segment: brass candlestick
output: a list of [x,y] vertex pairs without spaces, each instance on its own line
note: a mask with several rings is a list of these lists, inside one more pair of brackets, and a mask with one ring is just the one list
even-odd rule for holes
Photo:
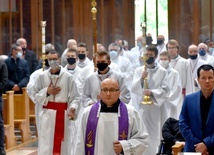
[[[143,33],[142,38],[143,36],[142,42],[143,56],[142,54],[141,59],[143,60],[144,68],[145,72],[147,69],[146,61],[148,58],[146,50],[146,25],[144,22],[142,25],[141,23],[142,31],[142,35]],[[153,104],[152,103],[152,101],[150,97],[151,96],[145,95],[141,98],[143,99],[141,103],[147,105]],[[144,89],[148,89],[148,79],[147,76],[144,80]]]

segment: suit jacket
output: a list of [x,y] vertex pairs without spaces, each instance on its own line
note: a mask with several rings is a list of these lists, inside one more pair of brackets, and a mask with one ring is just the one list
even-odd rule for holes
[[208,115],[204,132],[204,136],[205,138],[202,137],[202,124],[201,115],[200,104],[200,100],[202,93],[203,92],[199,91],[198,92],[188,95],[185,97],[179,120],[179,124],[180,130],[182,134],[185,139],[185,146],[184,151],[189,152],[195,152],[195,148],[194,145],[201,142],[204,142],[208,149],[210,155],[212,154],[213,155],[214,153],[214,93],[212,93],[212,100],[210,108]]
[[26,48],[25,55],[25,59],[28,63],[29,69],[29,73],[31,74],[37,69],[38,65],[38,60],[36,54],[34,52],[27,49]]
[[[29,81],[29,70],[27,61],[23,59],[18,58],[17,57],[16,62],[14,58],[10,56],[9,58],[5,60],[5,64],[7,65],[8,74],[8,78],[7,83],[5,89],[5,91],[12,90],[12,89],[16,83],[18,85],[20,89],[27,86],[27,84]],[[22,90],[19,91],[14,93],[22,93]]]

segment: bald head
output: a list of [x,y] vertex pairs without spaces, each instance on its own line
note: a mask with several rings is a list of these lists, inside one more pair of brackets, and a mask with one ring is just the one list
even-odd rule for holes
[[76,49],[77,47],[77,43],[75,39],[69,39],[67,43],[67,48],[72,49],[72,48]]
[[142,36],[138,36],[137,38],[137,42],[142,42],[143,41],[143,37]]
[[16,43],[22,47],[22,49],[26,49],[27,47],[27,42],[25,38],[20,38],[18,39],[17,39]]
[[197,48],[198,47],[194,44],[193,44],[189,46],[188,49],[188,50],[193,48]]
[[193,56],[198,54],[198,47],[195,45],[193,44],[188,47],[188,52],[189,56]]
[[100,87],[101,85],[101,89],[103,85],[111,85],[117,87],[117,89],[119,89],[119,85],[117,81],[113,79],[109,78],[105,79],[102,81]]
[[208,46],[204,43],[200,43],[198,46],[198,50],[201,50],[202,49],[206,51],[207,53],[208,49]]

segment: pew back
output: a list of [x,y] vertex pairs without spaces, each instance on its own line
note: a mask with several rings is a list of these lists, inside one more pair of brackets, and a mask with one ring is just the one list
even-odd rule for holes
[[3,94],[4,106],[3,112],[4,120],[5,137],[6,148],[7,150],[10,149],[14,148],[16,145],[16,141],[14,131],[14,92],[12,91],[7,91],[6,94]]

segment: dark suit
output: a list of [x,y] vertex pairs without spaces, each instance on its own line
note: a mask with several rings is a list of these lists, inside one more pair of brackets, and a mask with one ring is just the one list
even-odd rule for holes
[[[180,130],[182,134],[185,139],[185,145],[184,152],[195,152],[195,149],[194,145],[201,142],[204,142],[208,149],[210,155],[214,155],[214,97],[213,93],[211,104],[207,119],[206,124],[204,131],[204,133],[202,133],[202,123],[201,116],[200,101],[202,92],[198,90],[198,92],[188,95],[185,97],[182,109],[179,120],[179,124]],[[204,134],[204,139],[203,137]]]
[[[26,87],[29,81],[29,72],[28,65],[27,61],[23,59],[17,58],[15,62],[15,59],[13,57],[9,57],[9,58],[5,60],[5,64],[7,65],[8,73],[8,78],[7,83],[5,89],[6,91],[11,90],[14,86],[16,84],[18,85],[21,90],[24,86],[25,87]],[[22,93],[22,91],[20,90],[20,91],[14,93]]]
[[38,60],[36,54],[34,52],[27,49],[26,49],[25,53],[24,57],[25,55],[24,59],[28,62],[29,69],[29,73],[31,74],[37,69],[38,65]]

